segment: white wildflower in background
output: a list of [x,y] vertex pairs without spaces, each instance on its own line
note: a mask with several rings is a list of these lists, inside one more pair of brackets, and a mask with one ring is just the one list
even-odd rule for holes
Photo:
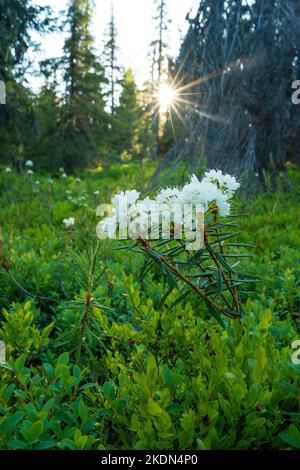
[[63,221],[64,226],[65,224],[65,228],[71,228],[69,227],[74,226],[75,222],[75,219],[73,217],[69,217],[71,218],[65,219]]
[[38,181],[35,181],[36,186],[37,185],[40,185],[40,181],[36,180]]
[[95,191],[94,192],[95,197],[96,196],[100,194],[100,192],[101,191],[97,190]]
[[29,168],[33,167],[33,162],[31,160],[27,160],[25,163],[26,168],[27,167],[31,167]]
[[67,178],[67,174],[65,173],[66,172],[62,173],[62,178],[66,179]]
[[5,170],[6,173],[11,173],[12,171],[13,170],[9,167],[8,166]]
[[28,171],[27,169],[27,173],[28,175],[32,175],[35,173],[33,171],[29,169]]

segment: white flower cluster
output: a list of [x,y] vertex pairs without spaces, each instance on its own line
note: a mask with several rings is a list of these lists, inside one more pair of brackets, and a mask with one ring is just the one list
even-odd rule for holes
[[[158,224],[170,217],[170,212],[172,212],[173,221],[176,222],[176,207],[182,209],[188,205],[196,206],[201,205],[206,213],[213,206],[217,208],[220,216],[226,216],[230,215],[231,206],[230,202],[236,190],[241,186],[234,176],[224,174],[220,171],[212,170],[205,173],[201,181],[193,174],[190,181],[181,188],[166,188],[159,191],[154,199],[147,198],[143,199],[139,199],[140,195],[136,190],[121,192],[113,197],[111,201],[114,206],[113,215],[102,220],[98,226],[98,228],[101,232],[106,234],[107,238],[115,238],[116,231],[122,222],[128,225],[130,233],[130,225],[133,221],[136,227],[138,224],[140,232],[145,234],[148,231],[150,214],[152,220],[159,221]],[[183,211],[180,210],[180,218]]]

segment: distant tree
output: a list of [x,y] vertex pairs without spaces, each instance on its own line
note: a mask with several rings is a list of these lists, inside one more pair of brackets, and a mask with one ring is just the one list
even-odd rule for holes
[[61,118],[62,141],[63,161],[66,168],[70,171],[91,163],[96,159],[107,130],[107,117],[104,110],[105,106],[102,90],[105,81],[103,68],[98,61],[93,50],[93,38],[90,32],[92,9],[92,2],[88,0],[71,0],[68,11],[66,22],[69,34],[64,46],[64,79],[66,84],[64,97],[65,101]]
[[153,63],[152,67],[153,71],[153,78],[155,82],[160,83],[162,80],[163,74],[167,73],[167,46],[166,35],[168,31],[168,27],[170,22],[168,17],[167,8],[167,0],[154,0],[155,10],[156,11],[153,20],[157,37],[153,40],[151,44],[151,48],[153,52],[152,57]]
[[116,106],[116,99],[117,85],[119,84],[121,68],[118,62],[117,53],[118,55],[117,37],[117,33],[118,35],[115,19],[113,5],[112,3],[111,10],[111,15],[109,23],[107,28],[106,35],[106,39],[104,45],[104,49],[103,53],[105,69],[109,84],[109,90],[108,94],[110,103],[111,113],[114,114]]
[[141,117],[141,112],[139,104],[139,93],[135,81],[133,73],[131,69],[126,69],[123,79],[121,83],[122,87],[122,91],[120,96],[119,103],[115,111],[115,126],[116,146],[117,150],[121,155],[124,151],[131,154],[137,151],[138,128]]
[[7,81],[7,104],[0,106],[0,162],[13,164],[13,166],[22,172],[25,155],[29,155],[34,145],[35,139],[34,95],[26,87],[19,83],[12,80]]
[[[167,37],[168,28],[170,21],[168,17],[167,6],[167,0],[154,0],[155,13],[153,19],[156,36],[150,45],[152,53],[151,78],[152,80],[152,93],[158,90],[160,84],[167,79],[168,75]],[[155,158],[161,153],[161,143],[162,125],[159,113],[155,112],[152,121],[152,128],[155,135],[155,143],[152,150],[152,157]]]
[[139,120],[138,131],[138,136],[137,151],[139,158],[147,159],[150,158],[155,158],[157,154],[157,134],[153,131],[155,123],[152,110],[152,105],[149,105],[149,96],[151,96],[152,87],[151,83],[147,83],[144,88],[140,93],[140,110],[141,116]]
[[42,88],[34,103],[35,124],[36,128],[35,143],[33,150],[32,158],[37,161],[39,167],[55,173],[63,164],[62,155],[63,157],[62,141],[60,129],[62,109],[62,102],[61,97],[58,96],[55,86],[48,83],[46,83]]
[[26,53],[30,47],[33,47],[32,31],[43,32],[49,30],[51,23],[50,9],[35,5],[29,0],[0,0],[0,35],[1,39],[0,52],[0,80],[5,81],[7,91],[6,104],[0,106],[0,162],[13,162],[16,166],[21,167],[24,154],[30,150],[34,141],[33,134],[34,128],[33,95],[25,86],[19,83],[28,65],[26,61]]
[[32,31],[42,32],[48,30],[51,24],[50,8],[34,5],[31,0],[1,0],[0,5],[0,35],[1,39],[0,56],[0,79],[6,81],[13,77],[21,76],[24,71],[23,65],[25,55],[28,49],[33,46]]

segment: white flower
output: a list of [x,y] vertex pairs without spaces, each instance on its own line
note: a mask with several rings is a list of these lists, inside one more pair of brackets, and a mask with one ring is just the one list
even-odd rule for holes
[[222,171],[218,170],[211,170],[207,172],[206,172],[202,181],[208,181],[216,184],[219,188],[224,190],[224,191],[229,193],[232,196],[235,191],[240,188],[240,183],[237,181],[235,177],[228,174],[223,175]]
[[11,173],[12,171],[13,170],[9,167],[8,166],[5,170],[6,173]]
[[216,199],[216,203],[219,210],[220,216],[225,217],[230,215],[230,213],[231,207],[229,202],[228,201],[227,196],[221,193],[218,196]]
[[184,186],[181,192],[180,200],[182,204],[203,204],[205,211],[207,211],[211,202],[216,201],[221,197],[222,193],[218,190],[217,186],[210,182],[202,180],[200,183],[198,179],[195,175],[193,175],[190,182]]
[[135,219],[130,222],[128,230],[131,238],[136,239],[140,237],[143,238],[147,238],[148,230],[149,226],[148,219],[148,214],[145,210],[145,212],[141,212]]
[[60,167],[59,170],[61,173],[64,173],[64,168],[62,167]]
[[201,183],[195,175],[192,176],[190,182],[185,185],[182,189],[180,198],[181,204],[201,204],[204,206],[204,210],[207,211],[212,203],[215,203],[221,216],[226,216],[230,215],[230,209],[231,209],[229,200],[233,195],[234,192],[240,185],[235,178],[228,175],[224,175],[219,171],[212,170],[212,171],[206,173]]
[[[133,219],[143,214],[148,214],[150,210],[151,206],[151,201],[148,197],[146,199],[139,201],[135,204],[131,205],[128,209],[128,215]],[[122,205],[120,208],[122,209]]]
[[69,217],[71,218],[65,219],[63,221],[64,226],[65,224],[65,228],[69,228],[75,224],[75,219],[73,217]]
[[100,192],[101,191],[98,190],[94,191],[94,195],[96,195],[96,196],[100,194]]
[[159,191],[156,198],[156,202],[160,204],[171,204],[176,202],[180,198],[181,192],[178,188],[167,188]]
[[120,193],[112,197],[111,201],[115,206],[120,205],[118,206],[125,205],[132,205],[138,200],[140,193],[135,190],[131,190],[131,191],[120,192]]
[[70,190],[66,190],[66,194],[68,195],[72,194],[72,191]]
[[[110,238],[114,237],[119,223],[123,226],[126,221],[129,225],[129,234],[132,238],[136,238],[136,235],[146,236],[148,232],[148,222],[151,217],[150,231],[158,233],[160,228],[167,230],[166,227],[171,225],[167,221],[174,222],[177,226],[182,225],[183,215],[186,223],[186,217],[193,231],[195,223],[195,212],[196,206],[202,206],[205,212],[214,207],[217,208],[221,217],[225,217],[229,215],[231,210],[230,200],[235,192],[240,186],[235,177],[229,175],[225,175],[220,171],[212,170],[205,173],[204,177],[200,182],[196,175],[191,176],[190,181],[185,184],[182,188],[171,187],[160,190],[157,194],[155,200],[148,197],[143,200],[139,200],[140,194],[135,190],[122,192],[112,197],[111,201],[115,207],[113,210],[114,216],[105,219],[99,224],[100,230],[104,231]],[[192,205],[190,213],[187,205]],[[94,194],[98,194],[97,190]]]
[[103,239],[107,238],[111,238],[112,239],[116,237],[117,223],[116,216],[112,216],[106,218],[99,223],[97,230],[98,236],[101,234],[100,238]]
[[28,171],[27,169],[27,173],[28,175],[32,175],[35,173],[33,171],[29,169]]
[[62,178],[67,178],[67,174],[66,173],[62,173]]
[[27,160],[25,163],[25,166],[28,167],[33,167],[33,162],[31,160]]
[[38,181],[35,181],[36,186],[37,185],[40,185],[40,181],[36,180]]

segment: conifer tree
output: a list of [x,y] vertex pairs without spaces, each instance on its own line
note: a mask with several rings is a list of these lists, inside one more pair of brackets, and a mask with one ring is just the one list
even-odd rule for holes
[[33,115],[33,97],[28,88],[17,81],[23,76],[29,61],[25,60],[28,49],[33,46],[32,31],[45,32],[50,29],[51,19],[51,13],[49,8],[34,5],[31,0],[0,0],[0,7],[0,80],[5,83],[6,91],[6,104],[0,106],[0,162],[12,163],[21,168],[24,152],[30,151],[33,143],[33,132],[34,128]]
[[128,69],[124,72],[124,76],[122,82],[122,91],[120,97],[119,104],[115,111],[115,118],[117,134],[117,148],[120,153],[127,152],[132,152],[136,151],[138,126],[141,115],[138,92],[132,69]]
[[[155,29],[157,36],[151,43],[152,57],[152,67],[151,71],[152,81],[152,89],[155,91],[167,76],[168,69],[167,46],[166,36],[168,31],[168,26],[170,22],[168,18],[166,0],[155,0],[154,3],[156,12],[153,18]],[[153,157],[156,157],[160,153],[161,133],[161,128],[162,126],[159,113],[156,113],[153,117],[153,121],[152,125],[155,136],[156,143],[153,149]]]
[[116,106],[116,98],[117,86],[119,83],[121,69],[118,63],[117,54],[118,56],[117,35],[118,33],[115,21],[114,9],[112,3],[111,10],[111,15],[109,23],[107,27],[106,35],[106,39],[104,45],[104,50],[103,52],[105,69],[109,84],[109,91],[108,93],[111,111],[112,115],[114,115]]
[[93,38],[90,32],[90,28],[92,12],[92,2],[88,0],[71,0],[67,15],[67,23],[69,35],[64,46],[64,62],[65,68],[64,77],[66,85],[65,92],[65,106],[61,117],[62,139],[60,151],[63,152],[63,159],[65,167],[71,171],[92,162],[96,157],[99,151],[99,146],[106,130],[107,118],[104,109],[105,105],[102,91],[102,87],[105,81],[103,68],[98,61],[93,50]]
[[154,3],[156,12],[153,18],[155,29],[157,36],[151,43],[151,47],[153,51],[153,62],[154,78],[156,82],[160,83],[163,75],[167,69],[167,57],[166,53],[167,47],[166,35],[168,31],[168,27],[170,22],[168,18],[167,11],[167,5],[166,0],[155,0]]

